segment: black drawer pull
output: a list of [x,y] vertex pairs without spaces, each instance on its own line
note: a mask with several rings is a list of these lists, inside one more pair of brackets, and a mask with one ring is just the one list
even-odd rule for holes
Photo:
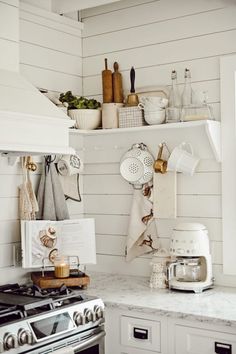
[[232,354],[232,346],[231,344],[227,344],[218,342],[215,342],[215,353],[218,354]]
[[137,339],[147,340],[148,338],[148,330],[146,329],[134,327],[133,330],[133,337]]

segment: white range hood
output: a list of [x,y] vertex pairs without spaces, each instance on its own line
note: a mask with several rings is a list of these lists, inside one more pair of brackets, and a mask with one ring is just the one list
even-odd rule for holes
[[0,152],[18,155],[68,154],[75,153],[73,149],[69,147],[69,128],[75,124],[63,111],[58,108],[47,98],[17,72],[4,70],[0,70]]

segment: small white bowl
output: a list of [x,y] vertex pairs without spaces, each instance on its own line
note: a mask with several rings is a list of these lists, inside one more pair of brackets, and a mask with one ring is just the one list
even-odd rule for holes
[[150,111],[144,110],[144,118],[146,122],[150,125],[154,125],[161,124],[165,121],[165,109],[161,109],[163,110]]
[[101,124],[101,110],[99,109],[73,109],[68,111],[68,113],[71,118],[72,119],[76,121],[75,127],[78,129],[88,130],[92,130],[97,128],[102,125]]

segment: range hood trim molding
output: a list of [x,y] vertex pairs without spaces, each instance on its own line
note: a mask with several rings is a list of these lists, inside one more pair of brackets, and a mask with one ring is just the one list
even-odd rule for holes
[[74,121],[69,118],[67,119],[51,117],[33,115],[21,113],[5,111],[0,111],[0,151],[6,156],[15,155],[13,156],[35,155],[58,154],[74,154],[75,150],[69,146],[69,128],[74,125]]
[[[34,122],[32,123],[41,124],[43,123],[48,124],[55,125],[55,123],[59,124],[65,127],[71,128],[75,125],[75,120],[70,119],[68,115],[68,119],[53,117],[48,116],[36,115],[25,113],[10,111],[2,111],[1,109],[0,114],[0,120],[2,119],[13,120],[15,121],[21,119],[19,120],[23,123],[25,120],[25,123]],[[39,119],[38,121],[36,120]],[[0,123],[1,125],[1,120]]]

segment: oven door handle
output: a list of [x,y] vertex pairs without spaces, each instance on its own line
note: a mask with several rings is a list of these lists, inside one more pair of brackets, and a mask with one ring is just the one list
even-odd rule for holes
[[100,333],[94,336],[93,336],[89,339],[87,339],[80,344],[74,347],[72,347],[74,351],[82,350],[83,349],[89,346],[94,345],[92,344],[104,337],[106,333],[104,332],[106,331],[101,331]]

